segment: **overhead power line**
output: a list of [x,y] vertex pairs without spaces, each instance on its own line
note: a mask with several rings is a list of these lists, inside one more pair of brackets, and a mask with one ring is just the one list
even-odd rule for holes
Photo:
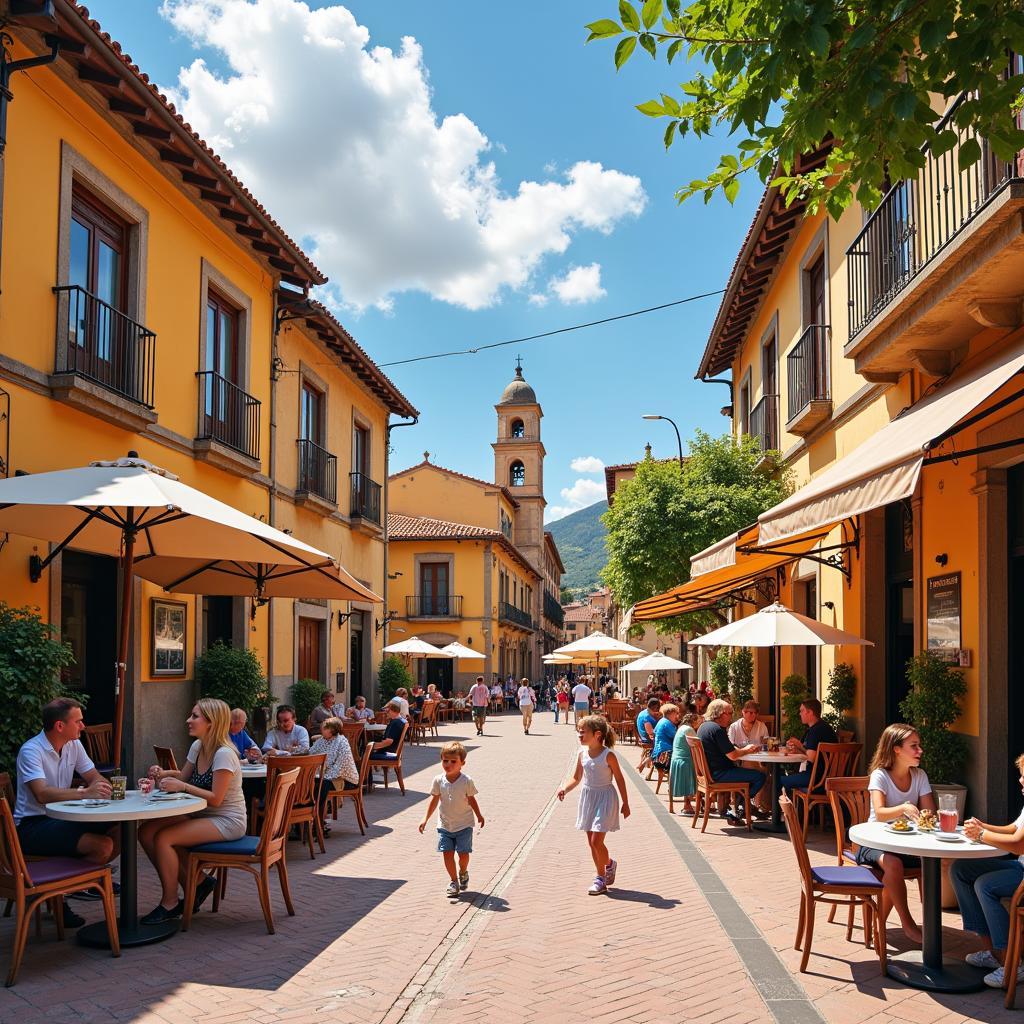
[[381,368],[464,355],[476,354],[483,351],[541,339],[639,316],[714,296],[723,294],[726,289],[718,289],[682,298],[678,300],[593,321],[561,328],[528,336],[479,345],[469,348],[413,357],[395,361],[378,364]]

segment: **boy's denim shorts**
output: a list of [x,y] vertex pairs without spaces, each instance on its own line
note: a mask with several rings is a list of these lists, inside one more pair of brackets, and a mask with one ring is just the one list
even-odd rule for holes
[[472,853],[473,827],[469,827],[455,832],[451,832],[442,828],[438,828],[438,852],[444,853],[449,852],[455,852],[459,854],[468,854]]

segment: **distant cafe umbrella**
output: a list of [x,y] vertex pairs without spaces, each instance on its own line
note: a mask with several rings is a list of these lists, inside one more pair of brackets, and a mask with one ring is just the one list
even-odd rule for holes
[[412,658],[450,658],[454,656],[442,649],[421,640],[414,636],[407,639],[394,643],[383,648],[384,653],[407,655]]
[[625,672],[639,672],[644,671],[648,672],[667,671],[690,669],[692,666],[685,662],[671,657],[661,652],[654,652],[623,667]]
[[71,469],[33,474],[0,480],[0,531],[48,541],[55,545],[45,558],[34,557],[29,569],[33,580],[67,547],[118,558],[122,576],[121,613],[116,671],[116,702],[112,753],[118,767],[131,764],[131,739],[122,733],[129,682],[126,671],[131,629],[131,595],[133,576],[159,575],[162,560],[191,560],[190,564],[219,563],[272,567],[287,566],[295,578],[304,573],[312,580],[337,568],[327,554],[181,482],[176,476],[130,453],[127,458]]
[[458,659],[473,660],[485,660],[485,655],[481,653],[463,645],[457,641],[453,641],[440,649],[451,657]]
[[595,632],[556,649],[553,653],[569,655],[574,657],[588,655],[592,656],[591,660],[607,660],[609,656],[624,655],[636,657],[646,654],[643,650],[611,637],[601,632]]

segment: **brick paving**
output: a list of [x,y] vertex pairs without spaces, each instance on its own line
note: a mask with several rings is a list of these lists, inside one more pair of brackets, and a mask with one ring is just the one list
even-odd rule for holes
[[[273,897],[277,935],[266,935],[250,878],[234,873],[220,914],[198,914],[190,932],[159,945],[126,951],[119,960],[74,944],[57,945],[51,921],[30,942],[16,987],[0,992],[0,1022],[22,1024],[135,1021],[145,1024],[253,1024],[495,1022],[730,1022],[807,1021],[933,1024],[1009,1021],[996,992],[940,999],[877,977],[877,960],[857,942],[845,943],[845,927],[819,921],[809,975],[799,975],[792,943],[796,909],[795,861],[785,839],[734,831],[715,821],[703,837],[644,798],[632,748],[624,749],[634,814],[608,844],[622,867],[610,898],[587,897],[592,868],[585,841],[574,829],[575,793],[561,806],[551,798],[576,749],[574,731],[539,713],[531,737],[522,736],[518,716],[507,714],[490,722],[482,741],[466,723],[441,726],[442,737],[464,739],[487,825],[476,837],[469,894],[451,902],[431,829],[423,837],[417,832],[440,741],[407,750],[407,796],[377,788],[367,801],[370,830],[361,838],[347,807],[328,842],[328,854],[311,861],[293,844],[288,867],[298,916],[288,918],[278,895]],[[711,912],[700,887],[723,888],[698,865],[692,875],[694,843],[753,922],[725,928]],[[751,943],[759,944],[797,996],[792,1012],[771,1001],[772,980],[750,974],[738,950],[752,963]],[[142,910],[156,902],[155,877],[144,863],[140,881]],[[0,951],[11,947],[12,921],[0,919]],[[89,921],[100,917],[95,904],[78,904]],[[947,930],[947,949],[969,949]],[[814,858],[829,863],[830,849],[824,840]],[[679,830],[685,831],[686,863],[680,853]]]

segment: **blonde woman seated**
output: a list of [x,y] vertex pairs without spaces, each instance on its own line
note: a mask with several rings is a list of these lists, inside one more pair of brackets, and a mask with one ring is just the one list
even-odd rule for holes
[[[760,706],[755,700],[748,700],[741,708],[741,717],[729,726],[728,735],[731,742],[737,747],[742,747],[755,743],[763,749],[768,739],[768,729],[764,722],[759,720]],[[765,812],[769,806],[770,792],[766,786],[758,795],[757,804],[760,811]],[[746,766],[765,772],[764,766],[756,763],[746,762]]]
[[[321,734],[310,747],[310,755],[326,754],[326,759],[321,776],[320,797],[319,805],[321,821],[326,821],[325,810],[331,790],[357,790],[359,781],[359,769],[355,762],[349,742],[343,734],[343,723],[338,717],[330,717],[321,724]],[[330,829],[325,824],[323,830],[325,836],[330,835]]]
[[[187,814],[147,821],[139,828],[139,841],[158,873],[162,889],[161,902],[140,920],[142,924],[158,924],[181,917],[184,903],[178,896],[179,884],[184,891],[186,852],[191,847],[207,843],[238,840],[246,834],[247,819],[240,764],[236,749],[229,738],[230,710],[225,702],[213,698],[202,698],[194,706],[186,724],[193,741],[183,769],[170,771],[153,766],[149,773],[163,792],[187,794],[205,799],[207,808]],[[196,890],[195,910],[213,893],[217,881],[210,876],[203,876]]]

